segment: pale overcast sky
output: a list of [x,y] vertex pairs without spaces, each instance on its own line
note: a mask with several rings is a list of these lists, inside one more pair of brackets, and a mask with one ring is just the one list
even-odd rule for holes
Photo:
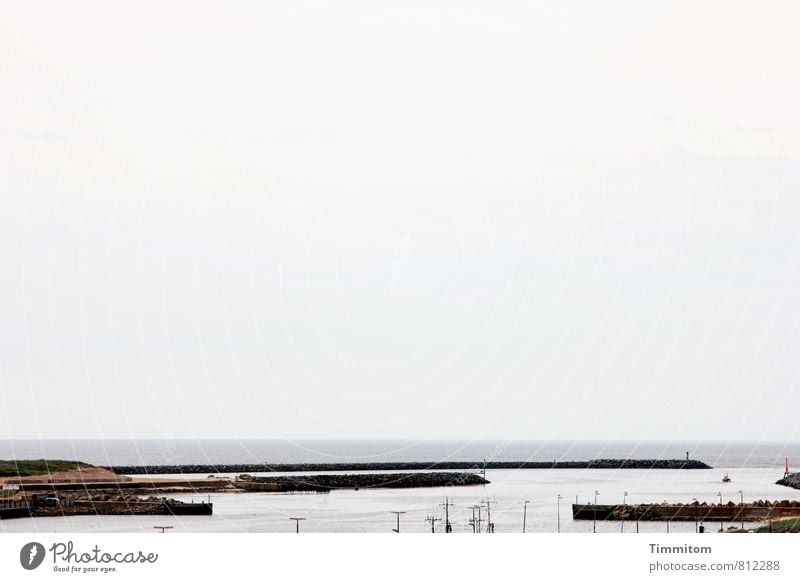
[[425,2],[308,2],[196,3],[18,2],[4,8],[0,34],[0,437],[164,437],[653,439],[798,440],[800,197],[800,10],[797,2]]

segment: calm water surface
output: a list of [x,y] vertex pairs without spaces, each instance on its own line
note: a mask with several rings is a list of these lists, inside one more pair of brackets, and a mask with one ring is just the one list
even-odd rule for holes
[[[443,518],[445,497],[454,504],[449,511],[454,532],[470,532],[471,506],[490,501],[496,532],[522,532],[523,501],[528,499],[527,532],[556,532],[558,520],[558,494],[563,497],[560,506],[561,532],[591,532],[592,522],[571,520],[571,502],[589,503],[599,491],[598,503],[620,503],[626,490],[628,503],[718,501],[718,491],[725,501],[739,501],[741,489],[747,502],[758,499],[800,499],[800,491],[774,484],[782,476],[784,455],[800,459],[798,444],[595,443],[483,442],[437,441],[433,442],[383,441],[368,443],[349,441],[287,443],[282,441],[79,441],[70,442],[6,441],[0,444],[0,458],[42,457],[77,458],[100,464],[232,462],[285,462],[379,460],[402,460],[419,461],[484,458],[502,460],[584,460],[597,457],[674,458],[690,454],[715,466],[711,471],[661,470],[489,470],[490,485],[454,488],[340,491],[324,494],[212,494],[215,515],[206,517],[124,516],[82,516],[8,520],[0,521],[0,532],[110,532],[153,531],[153,525],[172,525],[177,532],[292,532],[295,524],[288,517],[305,517],[301,532],[390,532],[396,521],[391,511],[406,511],[401,520],[401,532],[431,532],[426,517]],[[620,533],[621,522],[597,522],[597,532]],[[665,532],[666,523],[640,522],[640,532]],[[694,532],[694,523],[670,523],[670,532]],[[202,495],[185,495],[177,498],[187,501],[207,499]],[[172,461],[160,461],[171,444]],[[625,523],[624,532],[635,532],[635,523]],[[730,473],[731,483],[722,483],[723,474]],[[719,524],[708,524],[708,530],[716,530]],[[443,528],[443,522],[436,521],[437,532]]]

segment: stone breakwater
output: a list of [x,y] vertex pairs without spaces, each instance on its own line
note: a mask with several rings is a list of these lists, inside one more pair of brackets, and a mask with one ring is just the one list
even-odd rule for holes
[[380,488],[412,488],[480,485],[490,483],[479,475],[470,473],[404,473],[382,474],[378,473],[362,474],[330,474],[299,476],[265,476],[255,477],[248,475],[241,475],[235,483],[237,488],[252,491],[277,491],[281,492],[306,491],[324,492],[339,489]]
[[[113,466],[107,467],[118,474],[197,474],[276,472],[318,472],[411,470],[481,470],[484,466],[483,462],[450,461],[446,462],[391,462],[369,463],[273,463],[266,462],[261,464],[213,464]],[[599,459],[587,461],[488,461],[485,465],[488,470],[497,469],[711,469],[712,467],[703,462],[695,460],[629,459]]]
[[790,487],[797,489],[800,489],[800,473],[792,473],[777,481],[776,484],[782,485]]
[[786,517],[800,516],[800,502],[795,500],[784,500],[778,501],[761,500],[743,505],[730,502],[724,505],[703,503],[681,504],[670,504],[614,505],[572,504],[573,518],[577,520],[614,520],[637,521],[695,521],[699,522],[710,521],[763,521]]

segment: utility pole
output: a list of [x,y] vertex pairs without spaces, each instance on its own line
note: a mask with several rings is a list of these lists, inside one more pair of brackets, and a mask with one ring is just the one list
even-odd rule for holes
[[529,500],[525,500],[524,502],[523,523],[522,533],[526,533],[526,523],[527,505],[529,502]]
[[304,520],[307,518],[299,517],[290,517],[289,520],[294,520],[296,523],[296,533],[299,533],[299,522]]
[[557,533],[560,533],[560,502],[563,498],[561,494],[557,494]]
[[[467,508],[472,510],[472,518],[469,523],[472,527],[472,533],[481,533],[481,505],[472,505]],[[475,511],[477,508],[478,512],[477,518],[475,515]]]
[[487,497],[486,503],[487,511],[487,526],[486,533],[494,533],[494,524],[491,519],[491,512],[490,507],[491,503],[496,503],[496,501],[489,501]]
[[435,522],[437,521],[441,521],[441,518],[437,518],[433,516],[427,516],[426,519],[427,522],[430,522],[431,526],[431,533],[435,533]]
[[397,527],[396,529],[392,529],[392,531],[399,534],[400,532],[400,515],[407,513],[404,511],[393,511],[389,513],[391,513],[395,514],[397,519]]
[[449,507],[454,505],[449,502],[449,498],[446,497],[445,503],[439,505],[445,508],[445,533],[452,533],[452,527],[449,518]]

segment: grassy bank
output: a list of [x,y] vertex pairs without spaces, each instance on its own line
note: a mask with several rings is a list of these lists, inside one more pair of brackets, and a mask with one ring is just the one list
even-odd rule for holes
[[0,477],[7,477],[45,475],[51,473],[62,471],[74,471],[80,468],[88,468],[93,466],[88,464],[74,461],[52,460],[38,459],[40,460],[24,460],[14,461],[0,460]]
[[800,518],[798,519],[784,520],[782,521],[774,522],[770,525],[763,526],[757,529],[755,533],[800,533]]

